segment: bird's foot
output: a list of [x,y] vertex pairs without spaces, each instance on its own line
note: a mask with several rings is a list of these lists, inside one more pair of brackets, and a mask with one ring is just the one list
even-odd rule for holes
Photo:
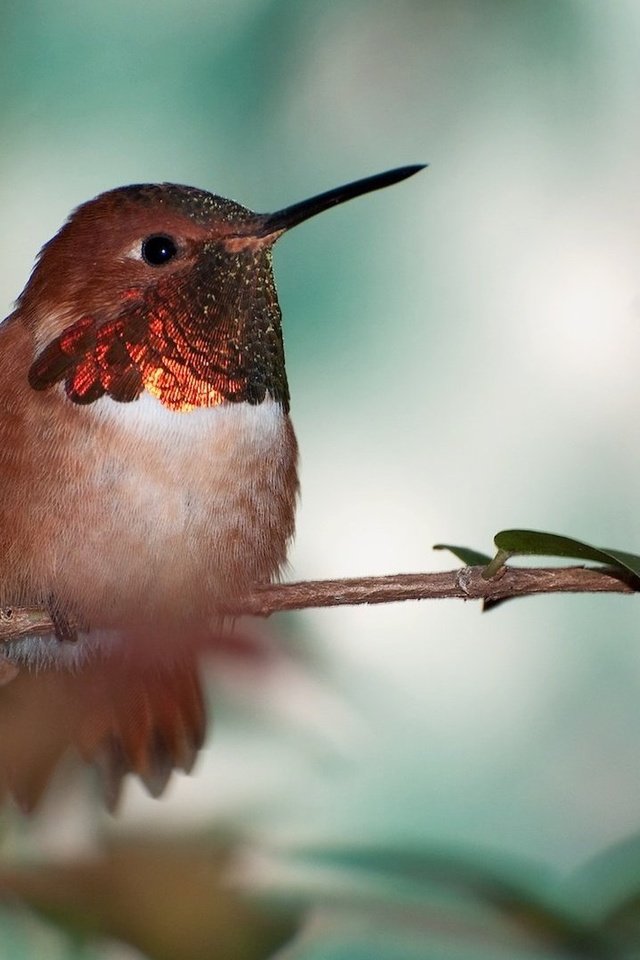
[[50,595],[48,601],[48,610],[54,626],[55,635],[58,641],[69,643],[76,643],[78,639],[77,631],[67,616],[61,609],[54,595]]

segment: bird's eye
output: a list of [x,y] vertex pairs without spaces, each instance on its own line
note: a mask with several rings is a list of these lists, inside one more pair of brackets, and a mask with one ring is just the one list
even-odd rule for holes
[[164,235],[153,235],[143,240],[141,247],[141,254],[144,261],[149,265],[154,267],[163,265],[175,257],[178,251],[176,243],[170,236]]

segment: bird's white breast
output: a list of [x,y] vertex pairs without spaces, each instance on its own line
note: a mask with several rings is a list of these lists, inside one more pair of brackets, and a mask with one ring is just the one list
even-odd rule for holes
[[61,463],[54,499],[48,496],[40,509],[47,525],[48,552],[42,576],[51,580],[46,589],[61,600],[62,608],[77,611],[92,626],[108,628],[137,619],[150,624],[159,631],[172,622],[204,623],[218,604],[244,593],[252,583],[273,579],[285,561],[287,546],[293,532],[297,486],[295,438],[288,416],[277,402],[227,404],[183,413],[171,411],[147,393],[134,402],[117,404],[107,396],[85,407],[73,405],[73,443],[52,453]]
[[105,423],[112,422],[117,428],[130,433],[133,438],[154,439],[167,445],[171,444],[178,458],[195,449],[193,445],[203,441],[227,448],[230,438],[268,453],[282,437],[285,418],[282,408],[268,397],[262,404],[230,403],[183,412],[177,412],[166,407],[149,393],[145,392],[138,399],[129,403],[117,403],[105,396],[84,409],[87,415]]

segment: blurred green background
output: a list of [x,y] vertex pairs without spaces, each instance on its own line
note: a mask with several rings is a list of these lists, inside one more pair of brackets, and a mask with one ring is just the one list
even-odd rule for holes
[[[591,0],[137,0],[20,0],[0,7],[0,204],[3,214],[0,301],[8,314],[39,249],[75,205],[103,190],[129,182],[165,180],[192,184],[268,211],[355,178],[406,163],[429,162],[429,170],[398,186],[333,210],[283,238],[275,253],[295,424],[301,448],[302,499],[289,575],[295,579],[447,568],[456,564],[430,549],[435,542],[463,543],[490,552],[493,532],[512,525],[552,530],[640,553],[638,394],[640,335],[638,154],[640,146],[640,4]],[[285,660],[265,684],[213,677],[218,724],[195,776],[175,779],[166,801],[152,802],[133,784],[116,830],[233,823],[280,851],[348,842],[462,850],[488,848],[565,871],[640,828],[640,653],[637,602],[615,597],[539,598],[509,604],[484,617],[476,605],[451,602],[321,611],[282,619],[271,628],[314,659],[315,667]],[[34,852],[79,848],[92,837],[94,813],[59,806],[33,828],[13,827]]]

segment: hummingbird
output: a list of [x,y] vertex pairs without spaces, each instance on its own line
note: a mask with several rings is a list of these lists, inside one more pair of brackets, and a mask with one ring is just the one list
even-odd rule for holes
[[220,627],[220,611],[281,574],[293,534],[298,491],[297,444],[291,420],[280,311],[272,269],[272,246],[286,231],[334,205],[401,181],[423,168],[414,164],[362,179],[269,214],[256,213],[235,202],[193,187],[169,183],[136,184],[113,189],[78,207],[42,251],[14,310],[0,326],[0,608],[29,607],[49,610],[53,631],[9,641],[0,650],[0,718],[24,717],[18,698],[21,683],[38,705],[40,730],[34,752],[47,743],[42,770],[32,772],[21,746],[0,748],[0,785],[27,808],[37,803],[59,754],[70,744],[101,770],[108,803],[115,806],[125,774],[137,773],[153,796],[161,794],[173,769],[189,770],[204,739],[205,712],[198,672],[199,655]]

